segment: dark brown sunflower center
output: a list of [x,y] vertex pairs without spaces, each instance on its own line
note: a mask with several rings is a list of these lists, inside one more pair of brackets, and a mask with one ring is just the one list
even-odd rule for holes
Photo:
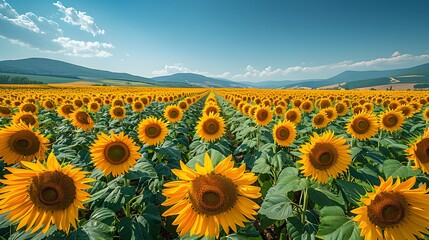
[[217,109],[214,107],[208,107],[206,110],[206,114],[209,115],[211,111],[212,112],[215,114],[217,113]]
[[428,163],[429,161],[429,140],[428,138],[424,138],[426,139],[423,139],[419,142],[416,144],[416,148],[415,153],[419,161],[423,163]]
[[342,113],[344,111],[345,107],[341,104],[337,104],[336,107],[336,109],[338,113]]
[[331,119],[333,116],[333,112],[329,110],[326,110],[325,113],[326,113],[328,118]]
[[49,171],[41,174],[33,178],[31,183],[29,186],[29,196],[32,201],[36,206],[45,210],[55,211],[59,210],[63,210],[69,207],[73,202],[76,196],[76,188],[74,182],[72,178],[59,171],[51,172],[53,171]]
[[11,112],[11,110],[9,108],[5,107],[0,107],[0,112],[3,114],[10,114]]
[[286,117],[287,117],[288,120],[293,122],[294,121],[296,120],[297,116],[297,114],[296,113],[292,111],[293,112],[288,112]]
[[288,138],[290,134],[289,129],[288,129],[285,127],[281,127],[277,129],[276,133],[276,137],[280,140],[284,140],[288,139]]
[[53,108],[54,107],[52,102],[48,101],[46,101],[45,104],[46,107],[49,108]]
[[305,102],[302,104],[302,108],[306,110],[310,109],[311,105],[309,104],[311,103]]
[[36,119],[31,115],[24,115],[19,119],[22,121],[26,124],[29,125],[35,125],[36,123]]
[[262,111],[258,111],[257,115],[257,119],[260,121],[265,121],[268,117],[268,112],[265,110],[260,110]]
[[378,226],[382,228],[391,227],[398,225],[403,220],[407,213],[407,208],[408,204],[404,196],[397,192],[382,192],[378,194],[368,207],[368,216],[371,222]]
[[139,102],[138,102],[134,104],[135,108],[137,109],[141,109],[143,106],[143,104]]
[[89,120],[90,116],[89,117],[88,113],[84,112],[78,112],[76,115],[76,117],[77,121],[83,124],[89,124]]
[[396,115],[390,114],[386,116],[382,119],[383,123],[386,127],[392,127],[396,126],[397,122],[398,124],[398,119]]
[[160,126],[157,124],[151,124],[146,127],[146,135],[150,138],[156,138],[160,135],[162,130]]
[[187,104],[184,102],[180,102],[179,107],[182,109],[186,109],[187,108]]
[[93,103],[90,105],[91,109],[95,110],[98,109],[98,104],[94,103]]
[[39,141],[38,137],[32,132],[28,130],[22,130],[13,134],[8,141],[10,149],[16,153],[26,156],[34,154],[39,151],[40,142]]
[[402,114],[405,116],[406,116],[410,113],[410,109],[406,107],[405,107],[401,109]]
[[324,116],[318,115],[316,117],[315,115],[314,122],[316,125],[320,125],[324,123]]
[[104,151],[104,155],[107,161],[112,164],[116,165],[121,164],[127,161],[130,155],[130,152],[128,147],[125,143],[121,142],[111,142],[105,147]]
[[118,107],[114,109],[113,114],[117,117],[122,117],[124,114],[124,110],[122,108]]
[[208,216],[215,215],[225,212],[232,208],[235,204],[237,200],[238,193],[235,184],[228,178],[222,175],[216,174],[211,174],[198,177],[192,181],[192,185],[189,191],[189,199],[192,204],[193,208],[199,213],[204,214]]
[[319,170],[325,170],[331,168],[336,162],[338,158],[338,154],[336,148],[332,145],[328,143],[316,143],[311,152],[309,156],[310,161],[314,168],[318,169]]
[[170,110],[169,114],[171,118],[175,118],[178,117],[179,113],[177,109],[174,109]]
[[351,125],[351,126],[355,133],[362,134],[367,133],[370,127],[370,122],[365,118],[359,118],[355,119]]
[[64,105],[62,108],[62,110],[64,113],[68,115],[69,114],[70,114],[74,111],[74,107],[71,105]]
[[210,134],[216,134],[219,130],[220,127],[218,121],[214,119],[209,119],[203,123],[203,129],[205,133]]
[[32,113],[36,112],[36,106],[33,104],[26,104],[22,107],[22,111],[28,112],[32,112]]

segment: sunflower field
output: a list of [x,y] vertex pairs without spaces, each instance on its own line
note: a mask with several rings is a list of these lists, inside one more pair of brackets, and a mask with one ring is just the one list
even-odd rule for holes
[[260,89],[222,89],[77,86],[62,87],[13,85],[1,85],[0,90],[0,239],[238,239],[281,239],[285,240],[328,239],[429,239],[429,91],[266,90]]

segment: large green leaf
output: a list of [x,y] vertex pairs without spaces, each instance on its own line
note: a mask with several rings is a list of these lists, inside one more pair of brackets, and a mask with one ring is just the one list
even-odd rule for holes
[[116,214],[111,209],[105,208],[98,208],[94,210],[94,211],[91,215],[90,219],[99,221],[104,223],[108,225],[112,225],[114,222],[116,218]]
[[124,217],[126,218],[121,219],[117,226],[118,228],[119,237],[122,239],[138,240],[139,239],[151,239],[149,232],[148,225],[143,222],[144,223],[140,223],[143,221],[137,221],[136,219],[132,219],[128,217]]
[[334,240],[341,239],[352,239],[354,240],[361,239],[359,230],[356,223],[345,215],[344,211],[340,207],[334,206],[330,206],[322,208],[321,213],[319,229],[317,236],[326,239],[330,240],[330,239]]
[[364,196],[366,192],[364,187],[356,183],[340,179],[336,179],[335,181],[338,185],[345,196],[348,202],[352,202],[356,203],[359,202],[360,199],[363,194]]
[[272,187],[268,192],[260,208],[259,213],[265,215],[271,219],[278,220],[284,220],[294,215],[294,212],[292,207],[291,200],[287,196],[285,192],[278,191],[276,187]]
[[395,178],[397,177],[404,178],[411,177],[419,174],[421,172],[417,170],[415,170],[410,166],[405,166],[398,161],[396,160],[390,159],[383,162],[383,170],[387,178],[391,176]]
[[318,187],[320,188],[309,188],[308,191],[309,197],[311,201],[318,205],[322,207],[327,206],[333,206],[335,205],[340,206],[344,206],[345,204],[343,198],[331,192],[326,189],[322,188]]
[[297,168],[292,167],[288,167],[284,169],[283,169],[278,178],[277,185],[279,191],[284,192],[297,191],[302,190],[308,187],[309,183],[307,179],[298,176],[299,173]]

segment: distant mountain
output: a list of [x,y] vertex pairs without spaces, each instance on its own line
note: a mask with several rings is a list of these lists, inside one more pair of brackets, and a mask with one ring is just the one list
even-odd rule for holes
[[126,80],[144,82],[153,84],[153,79],[133,75],[125,73],[119,73],[93,69],[76,65],[61,61],[42,58],[28,58],[28,59],[0,61],[0,73],[6,73],[23,74],[48,76],[69,78],[90,79],[103,79]]
[[298,84],[302,82],[316,81],[320,81],[322,79],[307,79],[305,80],[270,80],[258,82],[253,82],[247,81],[241,82],[243,83],[251,86],[257,88],[281,88],[287,85],[296,84]]
[[[295,88],[299,87],[308,88],[324,88],[322,87],[334,88],[339,86],[344,87],[349,87],[349,89],[356,88],[356,86],[367,85],[373,81],[374,86],[378,85],[378,83],[389,84],[391,77],[396,77],[401,78],[401,76],[418,75],[420,76],[418,78],[413,80],[419,83],[429,81],[429,63],[428,63],[414,67],[402,69],[387,70],[377,71],[346,71],[339,74],[330,78],[326,79],[322,81],[305,81],[298,83],[289,84],[283,87],[288,88]],[[369,81],[365,84],[351,84],[354,82],[359,82],[361,81]],[[412,79],[402,80],[406,82]],[[375,82],[374,79],[379,79]],[[381,79],[385,79],[382,82]],[[398,82],[392,82],[395,83],[400,83]]]
[[209,87],[216,88],[242,88],[251,87],[250,85],[242,83],[236,82],[230,80],[213,78],[198,74],[190,73],[179,73],[171,75],[151,78],[158,82],[165,82],[186,83],[195,86],[207,88]]

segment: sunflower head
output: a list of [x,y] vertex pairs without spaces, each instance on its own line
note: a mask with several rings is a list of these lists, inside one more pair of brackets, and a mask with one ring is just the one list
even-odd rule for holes
[[118,120],[122,120],[125,119],[126,115],[126,111],[124,107],[118,106],[112,106],[110,109],[110,116],[114,119]]
[[48,110],[53,110],[55,109],[55,105],[53,101],[51,100],[45,100],[42,105],[43,107],[44,108]]
[[36,104],[32,103],[28,103],[30,102],[22,104],[19,106],[19,110],[22,112],[30,112],[34,114],[36,114],[38,112],[38,108]]
[[65,118],[68,118],[70,115],[75,109],[73,105],[71,104],[64,104],[60,105],[57,109],[57,113],[61,116]]
[[413,161],[414,163],[414,169],[421,169],[424,173],[428,174],[429,172],[429,130],[425,130],[425,133],[421,136],[416,139],[405,152],[409,155],[408,159]]
[[200,138],[205,141],[208,142],[213,142],[221,138],[223,135],[225,131],[225,126],[224,119],[217,114],[210,113],[209,115],[203,115],[200,119],[196,127],[196,131]]
[[312,120],[312,126],[315,128],[323,128],[327,126],[329,122],[329,120],[326,113],[327,112],[321,111],[318,114],[314,115],[314,116]]
[[402,126],[404,122],[404,117],[401,113],[400,111],[394,110],[387,110],[379,116],[380,128],[386,130],[390,132],[395,132],[401,129]]
[[188,233],[193,236],[219,237],[221,226],[224,232],[229,233],[230,227],[235,233],[237,230],[236,224],[244,228],[244,222],[255,219],[259,206],[250,199],[260,198],[260,187],[251,185],[258,179],[253,173],[245,173],[245,165],[242,165],[238,168],[234,168],[234,163],[231,156],[224,158],[214,169],[210,157],[206,153],[203,167],[196,163],[195,167],[196,171],[191,169],[181,161],[181,170],[172,168],[172,172],[181,180],[169,182],[164,184],[163,195],[168,198],[161,205],[173,206],[163,213],[163,217],[178,215],[172,224],[177,226],[177,231],[181,237]]
[[423,233],[428,235],[427,223],[429,220],[429,203],[422,199],[426,198],[428,191],[425,184],[415,189],[410,189],[416,184],[416,178],[415,176],[401,183],[399,177],[394,184],[392,176],[386,181],[380,178],[380,186],[375,186],[374,191],[369,193],[361,199],[363,206],[350,211],[357,215],[352,219],[357,222],[361,231],[360,235],[365,237],[366,240],[373,239],[411,239],[424,238]]
[[293,108],[289,110],[285,113],[284,119],[289,121],[295,124],[296,125],[300,123],[301,122],[302,114],[300,110],[296,108]]
[[160,119],[158,119],[154,117],[148,117],[150,118],[143,119],[140,123],[138,127],[138,134],[140,141],[150,146],[152,145],[156,145],[163,142],[168,133],[168,131],[167,124]]
[[16,124],[0,129],[0,155],[5,163],[9,165],[21,162],[22,161],[33,161],[35,158],[40,160],[45,159],[45,153],[48,149],[47,147],[49,140],[44,137],[37,131],[33,131],[33,128],[25,124]]
[[303,102],[300,107],[302,111],[303,111],[308,113],[313,111],[314,107],[314,105],[312,101],[308,100],[307,100]]
[[277,116],[281,116],[284,115],[285,111],[285,107],[284,107],[280,105],[279,105],[275,107],[274,110],[274,111]]
[[82,172],[80,168],[75,168],[70,165],[62,167],[58,162],[52,152],[48,157],[48,161],[44,164],[27,162],[21,162],[26,169],[7,168],[11,173],[5,176],[7,180],[0,180],[4,185],[0,194],[0,214],[7,213],[6,218],[13,223],[18,223],[17,230],[26,226],[25,231],[35,232],[41,228],[45,234],[53,224],[59,229],[68,233],[71,225],[77,229],[76,221],[78,220],[78,209],[84,208],[82,202],[89,200],[91,196],[83,190],[91,188],[87,183],[94,181],[93,179],[85,178],[86,172]]
[[132,102],[132,108],[134,112],[140,112],[144,110],[145,106],[142,102],[138,101],[134,101],[136,102]]
[[425,118],[428,123],[429,121],[429,107],[427,108],[423,111],[423,114],[424,120]]
[[336,108],[332,107],[327,107],[329,108],[325,108],[321,110],[321,112],[323,111],[326,115],[329,121],[331,121],[331,122],[335,120],[338,116],[337,111],[336,113]]
[[70,116],[72,123],[76,128],[79,128],[85,131],[91,130],[94,126],[94,123],[90,115],[86,111],[82,110],[75,110]]
[[88,107],[89,111],[95,113],[99,111],[100,110],[100,106],[99,102],[95,101],[90,102],[88,103]]
[[220,108],[216,105],[218,104],[209,104],[204,107],[203,112],[205,115],[209,115],[212,111],[213,113],[214,114],[220,113]]
[[348,110],[347,104],[343,102],[339,102],[335,105],[335,109],[339,117],[340,116],[345,116],[343,115],[347,114]]
[[12,114],[12,110],[8,107],[0,106],[0,117],[3,118],[9,118]]
[[188,103],[185,101],[180,101],[178,105],[183,111],[186,111],[188,108]]
[[379,125],[377,121],[377,119],[375,115],[366,113],[367,112],[361,112],[358,114],[353,116],[350,120],[346,127],[348,133],[352,135],[353,137],[358,139],[360,140],[364,140],[368,139],[372,137],[376,134],[378,133]]
[[168,106],[167,106],[164,112],[164,116],[167,120],[168,121],[172,123],[178,122],[182,119],[183,115],[183,112],[181,108],[176,105],[170,105]]
[[287,121],[281,122],[277,123],[279,124],[274,125],[272,134],[273,134],[274,141],[279,145],[285,147],[290,145],[295,139],[297,132],[295,128],[295,126],[292,122],[285,120]]
[[347,171],[351,161],[349,146],[346,142],[346,139],[335,136],[333,131],[328,131],[319,136],[316,132],[310,139],[310,142],[303,145],[299,150],[302,153],[301,160],[297,161],[303,165],[299,168],[306,177],[310,176],[312,180],[316,180],[320,183],[327,183],[330,177],[337,178],[340,173]]
[[135,144],[133,140],[127,136],[122,132],[118,136],[112,131],[109,136],[103,133],[100,134],[94,142],[90,149],[92,160],[95,167],[100,169],[106,176],[110,174],[115,177],[125,173],[136,164],[141,155],[138,151],[139,147]]

